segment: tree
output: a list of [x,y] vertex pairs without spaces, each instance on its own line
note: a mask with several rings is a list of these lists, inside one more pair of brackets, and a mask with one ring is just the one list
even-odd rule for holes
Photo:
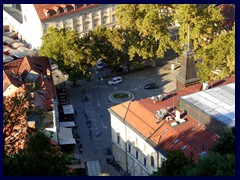
[[127,39],[129,43],[128,53],[131,60],[137,55],[141,56],[145,59],[150,59],[155,63],[155,58],[163,58],[166,50],[170,48],[170,40],[171,36],[167,28],[171,21],[171,17],[169,8],[171,7],[170,5],[152,4],[138,4],[140,5],[134,4],[129,5],[122,5],[118,6],[116,14],[117,18],[117,22],[120,26],[126,33]]
[[[198,64],[199,72],[198,70],[198,75],[201,79],[202,82],[208,81],[219,80],[232,75],[235,74],[235,25],[232,30],[227,32],[228,33],[221,34],[213,40],[213,42],[207,46],[206,47],[203,54],[203,59],[202,63]],[[221,71],[216,74],[215,70],[219,70]]]
[[178,150],[176,151],[169,151],[166,156],[167,160],[165,160],[162,164],[162,165],[158,170],[157,172],[153,172],[152,176],[185,176],[187,172],[187,170],[193,166],[193,160],[190,158],[185,157],[184,153],[182,151]]
[[115,48],[110,40],[110,37],[112,37],[113,31],[107,28],[103,28],[99,26],[91,32],[90,40],[92,52],[94,54],[89,54],[90,58],[96,61],[94,62],[96,63],[98,59],[102,59],[105,60],[108,66],[112,66],[118,63],[121,52],[120,50]]
[[19,175],[30,176],[34,175],[43,176],[50,176],[69,175],[68,170],[66,166],[70,161],[66,157],[66,156],[62,154],[57,146],[52,144],[49,137],[46,137],[43,132],[39,131],[29,137],[28,145],[25,151],[21,151],[18,153],[13,155],[9,155],[5,154],[4,157],[4,175]]
[[222,156],[220,153],[214,152],[209,152],[209,154],[204,158],[200,158],[192,169],[188,169],[187,174],[189,176],[234,176],[235,174],[235,155],[233,154],[227,154],[226,156]]
[[215,152],[219,153],[223,155],[230,154],[235,154],[235,136],[233,134],[229,133],[224,133],[221,137],[219,141],[217,143],[213,148],[212,151]]
[[174,21],[180,24],[179,31],[178,41],[176,41],[177,45],[173,46],[174,50],[180,54],[181,52],[188,42],[188,26],[190,30],[190,42],[192,49],[195,53],[195,57],[198,58],[201,56],[206,46],[212,43],[215,38],[220,34],[223,29],[223,21],[224,19],[221,13],[221,9],[215,5],[211,5],[181,4],[177,4],[173,5],[175,13],[174,16]]
[[89,79],[91,74],[89,70],[89,61],[86,60],[86,52],[83,51],[84,48],[87,40],[86,35],[84,38],[80,39],[78,34],[77,31],[72,31],[65,29],[60,29],[50,27],[44,35],[43,34],[42,40],[42,44],[39,50],[39,54],[42,56],[46,56],[50,59],[54,60],[58,65],[60,70],[64,73],[68,74],[70,80],[73,81],[73,86],[76,86],[76,83],[78,79]]

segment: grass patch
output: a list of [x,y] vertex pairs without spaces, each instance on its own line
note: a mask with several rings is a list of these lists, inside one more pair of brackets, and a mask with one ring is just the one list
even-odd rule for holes
[[118,94],[114,94],[113,97],[116,98],[121,99],[128,98],[130,96],[126,93],[116,93]]

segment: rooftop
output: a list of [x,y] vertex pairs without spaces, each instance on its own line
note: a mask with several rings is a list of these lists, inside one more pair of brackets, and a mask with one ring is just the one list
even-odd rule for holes
[[94,4],[34,4],[34,6],[36,10],[40,20],[43,21],[54,18],[77,12],[94,7],[100,5]]
[[[190,116],[184,114],[181,110],[176,108],[178,106],[180,97],[195,93],[200,91],[202,87],[201,83],[196,85],[190,86],[180,91],[168,93],[168,97],[162,101],[156,102],[154,103],[152,99],[148,98],[136,101],[130,101],[111,107],[109,110],[119,116],[121,120],[126,122],[136,133],[145,138],[145,140],[152,142],[158,147],[164,150],[176,150],[181,149],[187,157],[192,156],[196,159],[200,153],[209,149],[217,142],[218,136]],[[214,92],[216,86],[227,84],[235,82],[235,76],[233,76],[220,81],[216,81],[208,84],[211,86],[209,88]],[[157,120],[155,115],[158,110],[165,109],[167,113],[164,119],[159,122],[155,121]],[[180,111],[180,122],[175,115],[176,111]]]
[[20,11],[17,9],[16,8],[3,6],[3,10],[5,11],[9,14],[20,23],[23,23],[22,15],[21,11]]
[[214,118],[227,126],[231,127],[235,127],[235,83],[231,83],[223,86],[218,87],[204,91],[202,91],[192,94],[181,97],[183,100],[195,106],[196,106],[202,110],[206,113],[214,117]]

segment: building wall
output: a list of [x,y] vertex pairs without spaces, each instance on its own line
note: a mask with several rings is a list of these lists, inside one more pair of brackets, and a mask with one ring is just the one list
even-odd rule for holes
[[80,34],[85,33],[95,28],[99,25],[99,26],[112,28],[116,25],[115,24],[116,19],[114,18],[115,14],[115,6],[117,5],[112,4],[108,4],[99,6],[89,9],[85,9],[78,12],[61,16],[57,18],[47,20],[43,22],[43,30],[45,33],[48,27],[64,28],[68,28],[72,30],[77,30]]
[[41,44],[41,38],[43,34],[42,27],[41,23],[39,19],[36,11],[33,5],[34,4],[21,4],[22,13],[23,21],[23,26],[24,30],[23,32],[22,39],[29,43],[33,48],[38,49]]
[[180,108],[187,111],[187,114],[194,118],[195,119],[200,123],[204,125],[212,131],[220,136],[224,133],[222,132],[231,132],[231,129],[230,129],[226,126],[217,120],[216,120],[212,117],[200,109],[195,106],[192,105],[188,103],[181,99],[180,100]]
[[21,28],[22,24],[19,22],[9,14],[5,11],[3,9],[3,25],[9,25],[9,31],[12,32],[21,32]]
[[47,20],[41,22],[33,5],[34,4],[22,4],[23,21],[23,25],[25,30],[25,34],[23,35],[23,39],[30,43],[34,48],[39,48],[41,44],[41,39],[42,35],[46,32],[49,27],[63,28],[67,28],[71,30],[77,30],[79,33],[81,35],[95,28],[99,25],[105,27],[113,28],[115,25],[116,18],[114,18],[115,14],[115,6],[117,5],[112,4],[108,4],[83,10],[79,12],[74,13],[65,15],[55,18]]
[[[122,166],[124,170],[128,170],[133,176],[145,176],[150,174],[154,171],[157,171],[157,167],[161,166],[163,159],[167,159],[159,152],[158,152],[148,143],[139,135],[131,128],[125,125],[122,121],[118,119],[115,115],[111,114],[111,119],[112,141],[112,150],[116,161]],[[154,158],[154,165],[152,168],[151,161],[151,157]],[[144,166],[144,158],[146,158],[146,163]],[[136,151],[137,151],[138,156],[137,158]],[[127,164],[126,166],[126,162],[127,160]],[[126,157],[127,154],[127,159]]]

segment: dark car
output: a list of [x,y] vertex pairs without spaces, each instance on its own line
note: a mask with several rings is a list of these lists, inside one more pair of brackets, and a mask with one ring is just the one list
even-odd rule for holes
[[160,87],[156,84],[158,83],[150,83],[146,85],[145,84],[144,89],[156,89]]

